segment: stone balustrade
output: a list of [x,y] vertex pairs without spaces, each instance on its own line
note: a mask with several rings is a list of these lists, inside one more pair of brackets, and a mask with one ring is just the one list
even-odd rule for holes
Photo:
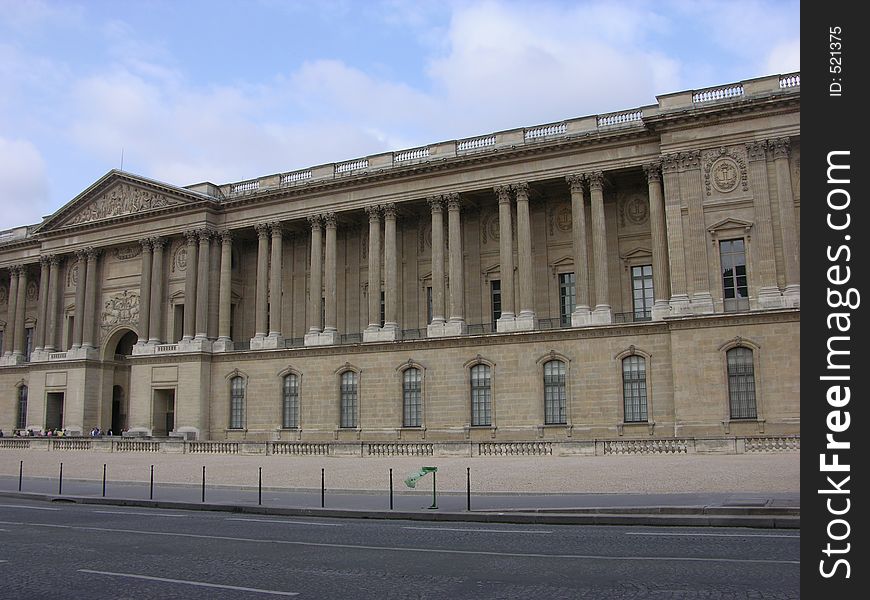
[[797,87],[800,87],[800,73],[795,74],[780,76],[779,82],[779,86],[781,89]]
[[478,444],[478,456],[546,456],[553,455],[553,442],[545,442],[537,441],[535,442],[488,442]]
[[562,122],[562,123],[540,126],[526,129],[524,133],[524,139],[529,140],[565,134],[567,129],[566,123]]
[[693,93],[692,100],[695,103],[701,103],[733,98],[743,96],[744,94],[744,87],[741,83],[737,85],[720,87],[702,90]]
[[279,181],[279,185],[290,185],[302,181],[308,180],[312,178],[312,172],[309,168],[308,170],[297,171],[280,175]]
[[370,443],[366,445],[366,456],[434,456],[434,444],[430,443]]
[[608,127],[616,125],[622,125],[627,123],[642,122],[643,114],[641,110],[633,110],[629,111],[625,111],[603,115],[597,117],[597,127]]
[[621,455],[628,454],[632,455],[645,454],[687,454],[691,440],[675,438],[677,439],[637,439],[604,441],[604,455]]
[[278,455],[303,456],[325,456],[329,455],[329,444],[323,443],[291,442],[268,442],[267,454]]
[[254,192],[260,189],[260,180],[250,180],[243,182],[237,183],[232,185],[230,191],[231,194],[242,194]]
[[414,149],[397,152],[395,153],[393,158],[394,162],[403,162],[411,160],[419,160],[430,156],[430,147],[423,147]]
[[472,138],[468,138],[456,142],[456,151],[464,151],[475,150],[496,145],[496,135],[488,135]]
[[368,168],[369,164],[368,159],[360,159],[337,164],[336,163],[335,170],[336,174],[351,172]]

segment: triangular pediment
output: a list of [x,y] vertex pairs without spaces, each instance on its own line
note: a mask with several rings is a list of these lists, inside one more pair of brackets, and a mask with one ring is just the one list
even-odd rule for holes
[[726,218],[708,227],[708,231],[712,234],[725,230],[742,230],[747,231],[752,227],[753,223],[744,220],[732,218]]
[[208,196],[120,171],[112,170],[51,216],[46,218],[37,228],[36,232],[46,232],[64,228],[111,221],[121,217],[137,216],[164,209],[198,203],[204,200],[212,200]]

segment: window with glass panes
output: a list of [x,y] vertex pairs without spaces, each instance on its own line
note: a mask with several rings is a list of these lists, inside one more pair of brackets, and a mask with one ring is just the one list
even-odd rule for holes
[[652,308],[654,302],[652,268],[652,265],[632,266],[633,312],[633,321],[639,321],[650,320]]
[[358,382],[358,374],[352,371],[347,371],[341,374],[340,399],[340,427],[346,428],[357,427]]
[[737,347],[729,350],[726,354],[730,411],[730,418],[735,419],[753,419],[757,418],[755,387],[753,350],[745,347]]
[[624,418],[624,422],[648,422],[647,405],[647,394],[645,362],[645,358],[637,355],[625,357],[622,362],[623,374]]
[[403,372],[403,427],[418,427],[422,426],[422,374],[420,369],[412,367],[407,369]]
[[491,404],[492,400],[491,395],[491,375],[490,366],[483,364],[478,364],[471,368],[470,372],[471,386],[471,406],[472,412],[471,424],[474,426],[487,426],[491,425],[492,410]]
[[299,384],[297,375],[292,373],[287,375],[283,378],[282,397],[282,427],[288,429],[299,428]]
[[25,330],[25,345],[24,352],[25,360],[29,362],[32,353],[34,338],[34,331],[35,331],[33,327],[27,327]]
[[746,266],[745,244],[743,239],[720,241],[720,256],[722,272],[724,309],[728,311],[745,310],[749,308]]
[[575,274],[572,272],[559,274],[560,321],[562,326],[571,326],[571,313],[574,311],[576,299]]
[[229,429],[241,429],[244,427],[245,407],[245,381],[243,377],[239,376],[234,376],[230,382],[230,420]]
[[28,393],[28,387],[25,385],[21,385],[18,389],[18,400],[16,425],[17,429],[22,430],[26,428]]
[[492,322],[494,327],[496,323],[501,316],[501,293],[500,280],[493,280],[490,282],[491,292]]
[[552,360],[544,363],[544,394],[545,424],[563,424],[567,423],[566,406],[566,368],[565,363],[559,360]]

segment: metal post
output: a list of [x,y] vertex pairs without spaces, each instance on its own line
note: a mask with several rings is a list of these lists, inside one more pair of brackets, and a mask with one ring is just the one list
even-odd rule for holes
[[436,482],[436,472],[432,470],[433,480],[433,502],[429,509],[437,509]]
[[150,465],[150,488],[149,499],[153,500],[154,478],[154,465]]
[[62,495],[62,486],[63,468],[63,464],[62,462],[60,463],[59,480],[58,495]]
[[393,470],[391,467],[389,470],[389,492],[390,506],[390,510],[393,510],[394,506],[393,497]]
[[204,465],[202,468],[202,501],[204,504],[205,500],[205,490],[206,472],[206,468]]
[[467,467],[467,510],[471,512],[471,500],[470,479],[470,467]]
[[106,476],[107,466],[104,462],[103,470],[102,485],[102,497],[106,497]]
[[258,467],[258,505],[262,505],[262,467]]
[[325,507],[325,470],[323,467],[321,470],[321,508]]
[[22,490],[23,470],[23,460],[21,460],[20,463],[19,476],[19,480],[18,491],[21,492]]

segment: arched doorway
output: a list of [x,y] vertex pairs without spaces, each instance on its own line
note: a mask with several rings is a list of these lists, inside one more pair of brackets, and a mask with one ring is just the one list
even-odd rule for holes
[[108,390],[110,385],[112,392],[110,401],[104,397],[100,419],[100,426],[103,431],[110,431],[115,435],[120,435],[127,426],[128,405],[130,394],[130,365],[127,358],[133,354],[133,348],[139,340],[136,332],[128,328],[120,328],[109,335],[103,349],[103,362],[114,364],[113,368],[104,370],[105,375],[110,381],[104,380],[104,389]]

